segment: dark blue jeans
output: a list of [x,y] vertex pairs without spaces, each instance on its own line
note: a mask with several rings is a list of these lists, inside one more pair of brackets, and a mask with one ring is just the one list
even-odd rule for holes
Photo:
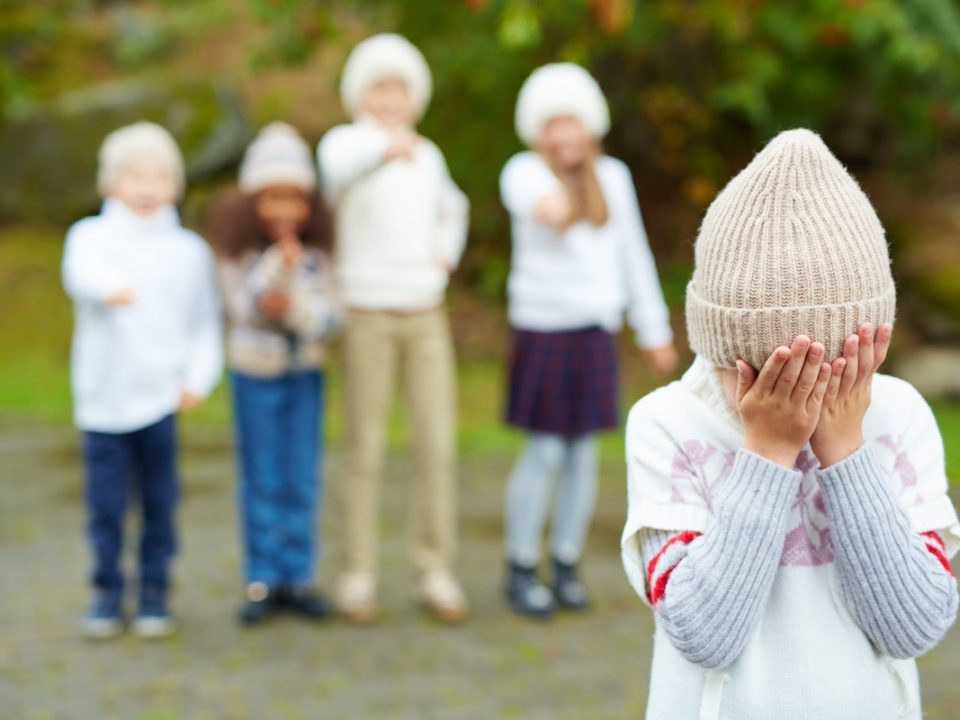
[[233,372],[232,383],[237,452],[240,469],[239,499],[241,508],[246,582],[260,581],[270,585],[308,585],[313,582],[316,559],[316,518],[322,490],[320,471],[324,375],[317,370],[291,371],[279,377],[266,379]]
[[94,553],[93,583],[98,589],[123,590],[124,579],[121,567],[124,523],[128,499],[132,495],[139,501],[142,519],[139,552],[141,586],[166,591],[169,584],[169,566],[176,549],[175,512],[178,496],[176,422],[173,414],[150,426],[128,433],[85,432],[83,438],[83,450],[86,472],[86,498],[89,516],[88,530]]

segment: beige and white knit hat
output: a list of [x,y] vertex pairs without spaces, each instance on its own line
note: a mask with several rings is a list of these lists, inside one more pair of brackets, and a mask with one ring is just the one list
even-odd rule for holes
[[300,188],[306,192],[312,192],[316,186],[316,175],[310,147],[294,127],[282,122],[274,122],[264,127],[246,150],[239,171],[239,185],[242,191],[251,194],[271,185],[291,185]]
[[171,134],[164,128],[154,123],[142,121],[116,129],[107,136],[100,147],[98,158],[99,162],[97,184],[98,192],[104,197],[110,194],[121,172],[130,163],[147,161],[157,163],[169,169],[177,185],[178,195],[182,194],[185,183],[184,163],[179,147]]
[[739,357],[759,369],[778,345],[789,345],[796,336],[803,333],[824,344],[828,360],[842,355],[843,340],[864,322],[893,322],[895,311],[895,291],[884,230],[866,195],[817,134],[803,128],[780,133],[720,192],[707,211],[696,240],[694,273],[686,294],[686,319],[691,349],[720,367],[733,367]]
[[610,118],[608,105],[599,84],[586,69],[574,63],[565,62],[546,64],[535,70],[524,83],[519,92],[515,112],[515,125],[517,134],[527,146],[534,147],[539,141],[544,127],[550,119],[561,116],[573,116],[580,120],[591,135],[598,140],[603,138],[610,129]]
[[419,49],[403,36],[393,33],[382,33],[370,37],[356,45],[350,53],[343,70],[340,86],[341,101],[348,114],[355,119],[359,115],[366,90],[374,83],[388,77],[401,79],[409,86],[418,117],[422,116],[430,100],[432,92],[432,78],[428,64]]

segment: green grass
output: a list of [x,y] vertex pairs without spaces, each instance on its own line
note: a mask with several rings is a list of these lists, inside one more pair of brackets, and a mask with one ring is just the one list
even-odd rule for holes
[[[0,327],[0,415],[56,424],[70,423],[69,348],[72,319],[71,305],[61,288],[58,272],[62,247],[63,229],[14,227],[0,231],[0,305],[5,315]],[[493,357],[461,357],[459,363],[459,431],[461,451],[466,455],[513,454],[522,442],[522,435],[502,424],[504,391],[503,362]],[[224,436],[230,425],[229,391],[224,382],[208,401],[184,420],[186,433]],[[936,400],[933,404],[945,440],[949,475],[954,482],[960,482],[960,403]],[[343,441],[342,391],[336,362],[328,374],[327,439],[334,448]],[[624,355],[624,408],[656,385],[631,352]],[[390,427],[390,442],[395,448],[408,445],[408,436],[401,403],[397,403]],[[605,460],[617,463],[623,455],[622,432],[607,433],[601,442]]]

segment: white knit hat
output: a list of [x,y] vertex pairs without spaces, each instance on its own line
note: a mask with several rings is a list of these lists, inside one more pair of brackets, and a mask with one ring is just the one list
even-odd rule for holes
[[364,94],[371,85],[385,78],[399,78],[409,86],[418,117],[422,116],[431,98],[432,90],[432,79],[429,67],[422,53],[404,37],[394,33],[384,33],[369,37],[354,47],[345,64],[340,85],[341,100],[347,113],[354,118],[360,113]]
[[167,167],[175,179],[178,195],[182,194],[185,185],[184,164],[181,153],[172,135],[164,128],[151,122],[141,121],[115,130],[106,137],[99,150],[99,163],[97,184],[98,192],[104,197],[110,194],[119,175],[127,164],[144,161],[154,162]]
[[526,145],[532,147],[536,145],[547,122],[553,118],[561,116],[572,116],[578,118],[593,137],[599,140],[608,133],[610,125],[609,108],[599,85],[589,72],[582,67],[573,63],[551,63],[538,68],[525,81],[519,93],[515,113],[516,132]]
[[294,127],[282,122],[274,122],[263,128],[246,150],[239,171],[239,185],[241,190],[251,194],[271,185],[290,185],[298,187],[307,192],[313,191],[316,186],[316,176],[310,147]]
[[895,290],[884,231],[871,204],[854,179],[829,150],[817,134],[799,128],[779,134],[719,194],[708,209],[696,240],[694,275],[687,288],[686,317],[691,349],[720,367],[733,367],[739,357],[759,369],[778,345],[789,345],[799,333],[824,344],[828,361],[840,356],[845,337],[855,332],[861,323],[893,322],[895,311]]

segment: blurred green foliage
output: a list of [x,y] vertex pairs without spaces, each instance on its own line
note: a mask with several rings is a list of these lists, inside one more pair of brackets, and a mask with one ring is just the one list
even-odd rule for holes
[[423,131],[436,139],[474,203],[471,287],[489,298],[500,297],[506,271],[506,222],[496,196],[496,179],[503,162],[520,147],[513,134],[513,105],[519,86],[534,67],[556,59],[580,62],[595,72],[610,100],[614,126],[606,146],[629,163],[640,181],[642,199],[658,200],[658,191],[699,210],[707,204],[724,181],[770,136],[787,127],[804,126],[820,131],[845,162],[860,170],[875,164],[917,166],[960,135],[960,10],[953,0],[657,0],[453,0],[428,4],[417,0],[385,0],[381,2],[308,0],[254,0],[263,21],[276,24],[278,39],[304,32],[301,47],[320,29],[327,43],[355,39],[356,30],[395,30],[408,36],[424,50],[435,75],[435,101],[423,123]]
[[[521,148],[513,132],[513,104],[522,81],[537,65],[554,60],[572,60],[589,66],[609,97],[614,122],[607,150],[627,161],[634,171],[659,258],[686,271],[690,244],[665,245],[663,237],[687,237],[700,212],[723,183],[773,133],[788,127],[807,126],[819,131],[847,164],[859,172],[869,166],[922,168],[927,159],[960,139],[960,5],[955,0],[0,0],[0,114],[14,111],[26,101],[114,77],[157,76],[164,68],[183,73],[183,56],[192,54],[195,72],[211,59],[204,54],[223,52],[222,36],[236,35],[227,48],[243,46],[245,73],[308,66],[319,52],[333,49],[341,58],[355,41],[375,31],[400,31],[422,48],[434,72],[437,92],[421,129],[440,144],[455,176],[473,200],[472,244],[462,280],[488,302],[501,299],[507,270],[508,225],[497,196],[497,174],[509,155]],[[663,215],[687,212],[682,224]],[[219,46],[203,40],[218,34]],[[317,78],[331,85],[336,77]]]

